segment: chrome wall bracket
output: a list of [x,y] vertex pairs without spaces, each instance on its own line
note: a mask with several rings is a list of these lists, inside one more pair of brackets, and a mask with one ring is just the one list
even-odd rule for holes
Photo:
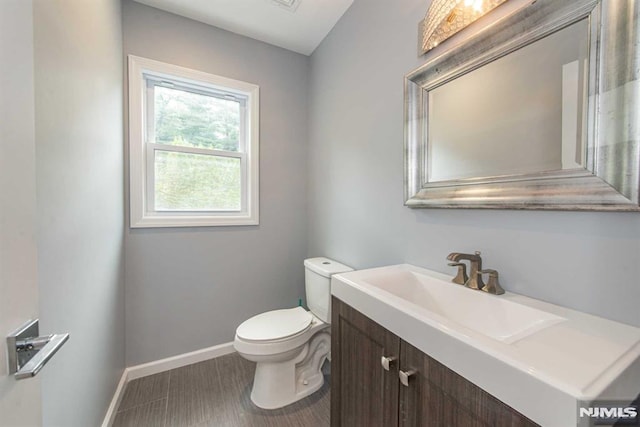
[[13,332],[6,338],[7,342],[9,369],[9,373],[14,375],[16,379],[23,379],[35,376],[42,368],[69,338],[69,334],[55,334],[43,336],[39,336],[39,319],[34,319],[27,322]]

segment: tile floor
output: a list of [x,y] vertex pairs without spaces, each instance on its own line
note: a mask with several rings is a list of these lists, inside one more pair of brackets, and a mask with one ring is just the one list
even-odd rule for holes
[[263,410],[252,404],[249,396],[253,379],[255,364],[245,360],[235,353],[214,359],[131,381],[126,388],[114,422],[113,427],[255,427],[328,427],[330,410],[329,363],[324,364],[325,384],[322,389],[307,398],[281,409],[270,411]]

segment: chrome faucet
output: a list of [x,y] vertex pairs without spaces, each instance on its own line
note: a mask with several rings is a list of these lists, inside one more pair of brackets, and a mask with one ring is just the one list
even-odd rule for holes
[[[482,270],[482,260],[480,256],[480,252],[476,250],[475,254],[455,253],[450,253],[447,257],[448,260],[458,264],[462,260],[468,260],[470,263],[470,271],[468,280],[465,281],[464,286],[478,290],[482,289],[484,285],[481,274],[477,274]],[[455,284],[460,282],[455,280],[459,279],[460,273],[454,280]]]
[[[447,256],[448,260],[453,262],[448,265],[458,267],[458,273],[452,280],[453,283],[460,284],[473,289],[480,290],[496,295],[500,295],[506,293],[499,283],[499,273],[495,270],[490,269],[482,270],[482,264],[481,253],[477,250],[475,254],[451,253]],[[470,273],[467,277],[466,270],[466,265],[459,261],[468,260],[470,263]],[[483,273],[489,275],[489,282],[485,284],[482,277]]]

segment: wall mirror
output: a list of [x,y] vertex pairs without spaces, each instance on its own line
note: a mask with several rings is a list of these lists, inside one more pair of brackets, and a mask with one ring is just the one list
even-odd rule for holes
[[640,154],[640,33],[638,13],[632,0],[578,0],[574,1],[538,0],[520,8],[467,38],[460,46],[445,52],[430,51],[425,64],[405,77],[405,204],[410,207],[486,208],[580,210],[639,210]]

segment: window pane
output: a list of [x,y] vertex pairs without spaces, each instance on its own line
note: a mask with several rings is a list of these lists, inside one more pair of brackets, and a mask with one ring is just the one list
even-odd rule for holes
[[240,159],[205,155],[155,150],[155,211],[217,211],[221,210],[230,211],[239,211],[241,207],[241,164]]
[[240,119],[240,103],[236,101],[188,92],[183,90],[159,86],[155,86],[154,90],[155,138],[155,143],[184,146],[232,151],[239,151]]

